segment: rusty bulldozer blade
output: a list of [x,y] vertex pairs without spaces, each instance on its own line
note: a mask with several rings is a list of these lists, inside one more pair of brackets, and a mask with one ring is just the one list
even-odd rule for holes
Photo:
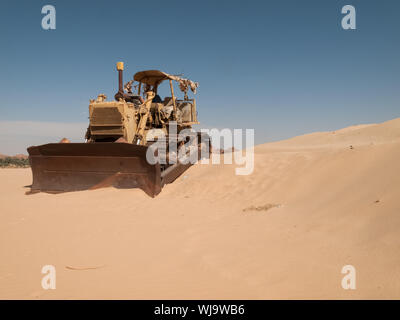
[[152,198],[161,192],[163,181],[159,164],[149,164],[146,160],[147,147],[123,143],[108,143],[53,143],[28,148],[29,157],[33,175],[32,194],[39,191],[53,193],[94,189],[111,186],[118,188],[140,188]]

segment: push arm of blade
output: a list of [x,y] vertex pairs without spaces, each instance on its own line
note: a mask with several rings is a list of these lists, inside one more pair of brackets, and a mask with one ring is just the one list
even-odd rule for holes
[[146,100],[140,108],[139,115],[140,113],[140,119],[136,129],[134,141],[134,143],[143,145],[145,143],[144,139],[143,139],[147,121],[149,114],[152,101],[154,97],[154,93],[150,91],[150,92],[147,93],[147,98]]

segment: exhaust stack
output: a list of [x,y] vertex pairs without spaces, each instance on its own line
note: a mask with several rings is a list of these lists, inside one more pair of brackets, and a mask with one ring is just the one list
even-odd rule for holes
[[124,63],[122,62],[117,62],[116,66],[118,71],[118,92],[114,95],[116,101],[119,101],[119,99],[124,98],[123,81],[123,77]]

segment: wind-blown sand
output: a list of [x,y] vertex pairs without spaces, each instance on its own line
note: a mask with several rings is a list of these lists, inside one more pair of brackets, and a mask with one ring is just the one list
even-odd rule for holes
[[[0,169],[0,298],[44,299],[63,298],[201,299],[330,298],[350,299],[400,298],[400,118],[382,124],[357,126],[331,132],[316,133],[255,147],[255,170],[251,176],[235,176],[234,165],[195,165],[171,185],[167,185],[159,196],[152,200],[140,190],[104,189],[55,195],[45,194],[25,195],[25,186],[31,184],[31,169]],[[57,267],[57,290],[43,290],[41,286],[41,267],[49,264]],[[356,268],[356,290],[343,290],[341,268],[349,264]]]

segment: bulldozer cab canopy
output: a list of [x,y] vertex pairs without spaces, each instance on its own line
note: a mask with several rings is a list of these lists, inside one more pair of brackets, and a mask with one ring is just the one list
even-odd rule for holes
[[153,86],[156,86],[166,79],[175,80],[177,81],[177,77],[158,70],[146,70],[148,71],[143,71],[139,72],[134,75],[134,80],[139,82]]
[[198,83],[188,79],[182,78],[178,76],[168,74],[164,72],[157,70],[147,70],[145,71],[140,71],[135,74],[133,79],[138,82],[141,83],[156,87],[163,81],[168,79],[169,80],[173,80],[178,82],[181,90],[186,93],[189,87],[194,94],[198,86]]

